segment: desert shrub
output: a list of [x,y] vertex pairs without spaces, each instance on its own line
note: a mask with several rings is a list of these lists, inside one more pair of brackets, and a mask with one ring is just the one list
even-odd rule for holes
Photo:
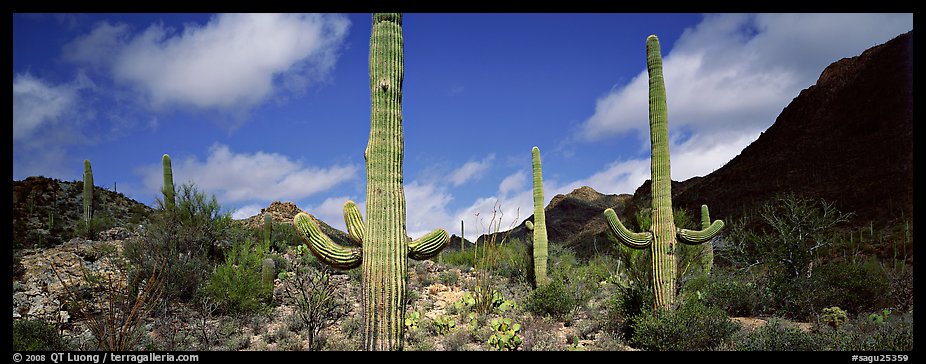
[[225,262],[217,267],[214,272],[209,278],[204,290],[205,294],[220,304],[223,311],[227,313],[239,313],[244,314],[260,311],[268,303],[272,293],[272,284],[264,283],[261,276],[262,262],[268,248],[264,243],[254,246],[250,240],[236,241],[226,253]]
[[533,290],[527,297],[524,304],[525,309],[530,312],[540,316],[550,316],[557,319],[564,319],[574,313],[577,303],[571,292],[570,292],[562,281],[554,280]]
[[699,289],[700,299],[706,305],[719,308],[731,316],[736,317],[747,317],[756,316],[762,313],[762,304],[763,300],[759,286],[748,278],[744,277],[739,279],[732,276],[715,274]]
[[145,278],[149,277],[156,268],[167,262],[163,274],[166,296],[188,301],[197,293],[213,269],[214,261],[221,257],[219,246],[226,246],[229,242],[240,238],[244,232],[231,223],[230,214],[220,212],[220,206],[214,196],[208,198],[192,184],[183,184],[175,195],[176,207],[166,208],[161,200],[157,200],[158,210],[150,216],[150,223],[140,230],[140,237],[127,239],[124,245],[124,255],[136,269],[136,273]]
[[89,223],[82,218],[78,220],[74,227],[74,231],[73,235],[76,237],[81,237],[90,240],[96,240],[100,232],[107,230],[115,226],[115,220],[108,211],[102,210],[104,211],[94,211],[94,214]]
[[532,269],[533,261],[528,259],[528,245],[524,244],[518,239],[513,239],[499,245],[497,268],[497,274],[501,276],[506,277],[513,281],[520,282],[526,282],[528,279],[528,271]]
[[447,351],[461,351],[465,350],[467,344],[471,343],[471,337],[469,332],[465,330],[456,330],[445,336],[444,343],[444,349]]
[[662,351],[682,351],[711,350],[722,344],[730,342],[734,333],[739,330],[739,325],[728,318],[722,310],[706,306],[697,302],[684,304],[675,310],[669,310],[643,313],[634,320],[631,343],[645,350]]
[[601,326],[611,332],[623,334],[626,337],[632,337],[634,329],[634,324],[638,318],[644,317],[643,314],[652,310],[655,298],[649,284],[642,282],[632,281],[616,285],[616,293],[606,302],[606,309],[605,322]]
[[821,350],[852,351],[913,351],[913,318],[912,311],[902,315],[888,315],[883,322],[871,322],[866,315],[860,315],[858,319],[841,325],[839,329],[833,329],[829,327],[822,327],[817,335],[817,344]]
[[61,335],[55,327],[39,319],[20,319],[13,321],[12,329],[13,351],[42,351],[65,350],[65,342]]
[[760,327],[753,331],[738,333],[734,339],[734,349],[740,351],[811,351],[817,349],[815,338],[809,333],[803,331],[797,327],[777,318],[772,318],[764,326]]
[[318,269],[297,265],[293,275],[288,277],[283,284],[284,297],[295,305],[294,315],[299,328],[305,328],[309,350],[319,350],[322,344],[316,341],[322,330],[335,324],[348,313],[348,307],[345,299],[337,289],[335,282],[332,282],[329,268]]
[[823,265],[816,269],[813,277],[814,295],[817,299],[816,307],[838,306],[853,314],[874,310],[889,303],[890,284],[888,276],[876,261],[868,261],[860,264],[849,262],[836,262]]

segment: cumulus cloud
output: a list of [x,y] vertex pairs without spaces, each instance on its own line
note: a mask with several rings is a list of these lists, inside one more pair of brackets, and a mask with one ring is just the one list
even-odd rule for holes
[[30,137],[42,126],[59,122],[78,101],[77,86],[67,84],[55,85],[33,76],[28,73],[14,75],[13,84],[13,140],[17,141]]
[[479,161],[469,161],[450,174],[449,178],[453,186],[458,186],[470,181],[479,180],[491,166],[492,162],[495,158],[495,154],[491,154]]
[[252,108],[272,96],[278,87],[300,87],[324,77],[333,68],[341,45],[351,24],[345,16],[329,14],[221,14],[213,17],[206,25],[187,25],[179,32],[155,23],[138,34],[131,35],[127,25],[100,23],[89,34],[79,37],[64,47],[65,59],[88,64],[108,67],[115,79],[134,86],[144,94],[150,106],[156,109],[171,106],[238,112]]
[[260,213],[261,209],[265,207],[258,204],[249,204],[240,207],[236,209],[232,213],[232,218],[237,220],[244,219],[254,216]]
[[[723,14],[706,16],[697,26],[685,30],[671,50],[663,49],[664,71],[670,129],[689,128],[695,132],[711,133],[721,131],[739,130],[748,132],[770,126],[785,105],[803,89],[812,85],[825,67],[840,58],[853,56],[912,28],[912,14],[760,14],[756,15]],[[641,39],[640,63],[643,70],[626,85],[608,92],[596,101],[594,114],[584,121],[578,132],[579,140],[591,141],[634,130],[645,133],[648,127],[648,77],[645,70]]]
[[[202,190],[214,193],[221,202],[226,203],[253,201],[264,201],[268,202],[276,200],[292,201],[304,198],[330,189],[357,176],[359,168],[353,165],[338,165],[327,167],[310,166],[281,154],[264,152],[246,153],[235,153],[228,146],[216,143],[210,147],[208,156],[202,161],[194,156],[183,158],[174,157],[172,168],[175,184],[179,184],[192,181]],[[163,183],[161,166],[157,164],[141,168],[145,189],[156,195]]]

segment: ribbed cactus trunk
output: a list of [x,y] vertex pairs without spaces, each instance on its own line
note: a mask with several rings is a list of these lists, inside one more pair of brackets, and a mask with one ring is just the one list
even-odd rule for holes
[[264,243],[269,248],[272,244],[272,218],[269,213],[264,215],[263,233]]
[[366,167],[368,179],[366,198],[366,208],[368,219],[365,235],[369,240],[363,246],[364,253],[363,272],[367,282],[363,288],[362,302],[368,318],[365,323],[364,346],[370,350],[386,350],[399,349],[405,314],[404,303],[407,268],[406,214],[403,181],[404,136],[402,130],[402,86],[404,75],[404,48],[400,14],[375,14],[370,48],[371,116],[371,129],[368,143]]
[[[713,246],[710,241],[703,243],[702,264],[704,268],[704,275],[710,275],[712,268],[714,259],[714,255]],[[708,229],[711,224],[708,206],[706,204],[701,206],[701,229]]]
[[162,157],[162,162],[164,183],[163,190],[165,208],[172,209],[175,207],[175,191],[173,183],[171,160],[168,154],[164,154]]
[[671,182],[666,103],[660,48],[658,38],[652,35],[647,38],[646,46],[649,81],[649,104],[651,147],[651,172],[652,220],[650,231],[642,233],[633,233],[625,228],[612,209],[606,209],[604,213],[612,230],[625,245],[638,249],[651,248],[652,258],[652,283],[655,299],[655,308],[664,310],[673,309],[676,297],[677,257],[676,251],[678,242],[689,244],[699,244],[708,240],[718,233],[723,226],[723,222],[719,220],[698,231],[675,228],[672,205]]
[[676,234],[672,205],[670,162],[668,140],[667,113],[660,47],[658,40],[654,35],[647,39],[647,67],[649,75],[649,104],[651,147],[651,161],[652,231],[656,240],[652,247],[653,265],[653,284],[657,307],[670,307],[674,304],[677,261],[675,250]]
[[547,272],[548,249],[547,232],[545,221],[544,200],[544,194],[542,176],[542,168],[539,148],[535,146],[532,150],[533,192],[534,212],[533,229],[533,255],[534,265],[535,285],[539,287],[548,283]]
[[364,318],[362,341],[364,350],[402,350],[404,326],[407,264],[408,258],[423,260],[438,254],[449,241],[449,235],[444,229],[438,229],[412,242],[407,242],[405,201],[402,176],[404,140],[402,129],[401,93],[404,69],[403,55],[402,14],[374,14],[370,49],[371,125],[368,144],[365,152],[367,179],[366,205],[367,223],[363,222],[359,210],[351,200],[344,204],[344,215],[351,241],[361,248],[348,248],[337,245],[319,229],[317,223],[304,213],[297,214],[294,223],[303,236],[312,252],[324,262],[341,270],[362,266],[361,306]]
[[84,219],[89,230],[93,213],[93,187],[94,185],[91,164],[89,160],[84,160],[84,170],[83,179],[84,183],[83,190],[83,205]]

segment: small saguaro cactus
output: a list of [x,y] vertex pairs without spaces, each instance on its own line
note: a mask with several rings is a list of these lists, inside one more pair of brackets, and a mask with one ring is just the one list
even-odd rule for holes
[[[647,68],[649,76],[649,115],[651,143],[651,168],[652,222],[650,231],[639,233],[631,232],[623,226],[613,209],[608,208],[603,212],[611,229],[621,242],[632,248],[639,249],[651,248],[652,258],[652,281],[656,309],[670,309],[674,307],[676,291],[677,260],[676,245],[677,241],[692,245],[703,243],[709,240],[719,232],[724,224],[720,219],[710,224],[702,223],[702,230],[677,229],[674,222],[672,203],[669,149],[665,91],[659,42],[655,34],[647,38],[646,46],[647,54]],[[707,213],[706,206],[701,212]],[[706,214],[702,219],[709,218]]]
[[[711,244],[710,239],[703,244],[703,248],[702,261],[705,275],[710,275],[712,269],[714,257],[713,245]],[[701,207],[701,229],[708,229],[711,224],[708,206],[704,203]]]
[[367,219],[365,224],[356,203],[348,200],[344,205],[344,216],[351,242],[357,246],[347,247],[338,245],[322,232],[314,219],[305,213],[299,213],[294,218],[294,224],[313,254],[321,261],[336,268],[347,269],[362,266],[361,307],[364,319],[362,338],[363,350],[402,350],[403,340],[408,258],[419,260],[427,259],[439,253],[449,243],[449,234],[442,228],[408,243],[406,229],[406,209],[402,172],[404,148],[401,101],[404,73],[402,25],[402,14],[390,13],[386,14],[374,14],[370,48],[370,80],[372,107],[368,145],[364,153],[366,164],[366,209]]
[[173,184],[172,170],[170,156],[167,154],[163,154],[162,161],[164,182],[163,191],[165,208],[169,209],[173,209],[175,206],[175,192]]
[[276,269],[275,263],[273,259],[268,257],[263,259],[262,263],[261,272],[261,281],[263,285],[272,287],[276,273],[275,271]]
[[264,243],[268,248],[272,245],[272,216],[268,213],[264,215],[263,233]]
[[93,212],[92,208],[93,198],[93,187],[94,185],[91,164],[89,160],[84,160],[84,173],[83,177],[84,181],[83,192],[83,198],[84,220],[89,228],[92,218]]
[[548,246],[547,233],[545,221],[544,200],[544,194],[542,180],[542,170],[539,147],[532,147],[533,194],[534,210],[534,221],[525,221],[526,228],[532,232],[533,257],[534,263],[535,286],[540,287],[548,282],[547,274]]

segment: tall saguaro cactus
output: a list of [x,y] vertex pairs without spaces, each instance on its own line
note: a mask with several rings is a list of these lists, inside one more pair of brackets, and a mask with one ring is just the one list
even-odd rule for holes
[[677,229],[674,223],[672,204],[669,148],[665,91],[659,42],[654,34],[647,38],[646,46],[649,81],[649,106],[651,146],[651,166],[652,222],[650,231],[639,233],[631,232],[624,227],[612,209],[605,209],[604,214],[610,227],[620,241],[631,248],[641,249],[650,248],[652,255],[652,283],[656,301],[654,306],[658,309],[672,309],[675,303],[677,266],[676,245],[678,241],[692,245],[706,242],[718,233],[724,225],[722,221],[718,220],[706,226],[702,222],[702,230]]
[[534,208],[534,222],[526,221],[526,226],[533,234],[532,240],[534,265],[535,285],[538,287],[548,283],[547,273],[548,245],[544,206],[544,195],[542,177],[542,168],[539,147],[532,147],[533,194]]
[[83,177],[84,181],[83,192],[83,199],[84,219],[89,229],[91,223],[93,211],[92,209],[93,195],[93,187],[94,185],[91,164],[89,160],[84,160],[84,173]]
[[344,213],[349,235],[356,247],[345,247],[336,244],[318,228],[317,222],[304,212],[294,216],[294,223],[312,252],[322,261],[337,268],[346,269],[362,266],[362,285],[361,302],[364,320],[362,339],[364,350],[401,350],[404,326],[407,264],[409,258],[420,260],[427,259],[439,253],[449,242],[449,235],[444,229],[438,229],[412,242],[407,242],[405,201],[402,176],[404,145],[401,102],[404,71],[404,47],[402,33],[402,15],[394,13],[374,14],[370,50],[370,81],[372,105],[369,140],[365,152],[367,180],[366,197],[366,224],[362,218],[358,208],[351,200],[344,204]]
[[170,156],[167,154],[162,155],[162,160],[164,183],[163,190],[165,207],[168,209],[173,209],[175,206],[175,192],[173,184],[172,171]]

